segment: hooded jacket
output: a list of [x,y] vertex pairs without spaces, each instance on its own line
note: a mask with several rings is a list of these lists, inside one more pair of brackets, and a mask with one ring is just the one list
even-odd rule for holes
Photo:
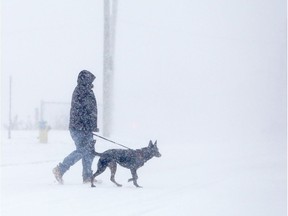
[[92,84],[96,77],[90,72],[86,70],[84,70],[79,73],[77,81],[77,85],[73,92],[70,112],[70,116],[69,129],[76,130],[80,130],[90,132],[97,130],[97,113],[98,115],[96,98],[92,89],[94,84]]

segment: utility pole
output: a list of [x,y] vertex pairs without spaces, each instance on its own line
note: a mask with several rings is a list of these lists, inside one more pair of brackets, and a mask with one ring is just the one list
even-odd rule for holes
[[8,134],[8,139],[11,139],[11,135],[12,123],[12,110],[11,112],[12,106],[12,78],[10,75],[9,80],[9,119]]
[[111,130],[112,123],[113,101],[113,86],[114,70],[115,36],[116,26],[117,12],[118,0],[104,0],[104,49],[103,58],[104,56],[103,63],[103,135],[109,137]]

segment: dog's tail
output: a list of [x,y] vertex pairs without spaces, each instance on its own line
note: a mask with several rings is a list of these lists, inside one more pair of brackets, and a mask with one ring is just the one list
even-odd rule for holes
[[97,156],[101,157],[102,153],[99,153],[94,150],[93,153],[94,156]]

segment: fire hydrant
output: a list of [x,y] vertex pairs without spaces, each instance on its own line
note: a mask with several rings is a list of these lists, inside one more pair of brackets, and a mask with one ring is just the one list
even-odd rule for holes
[[47,127],[47,123],[46,121],[42,121],[40,122],[39,123],[39,142],[42,143],[48,143],[48,131],[51,129],[48,125]]

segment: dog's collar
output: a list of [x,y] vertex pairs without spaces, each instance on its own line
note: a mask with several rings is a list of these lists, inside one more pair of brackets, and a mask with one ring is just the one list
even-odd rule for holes
[[137,149],[136,151],[135,149],[137,157],[143,158],[142,150],[141,149]]

